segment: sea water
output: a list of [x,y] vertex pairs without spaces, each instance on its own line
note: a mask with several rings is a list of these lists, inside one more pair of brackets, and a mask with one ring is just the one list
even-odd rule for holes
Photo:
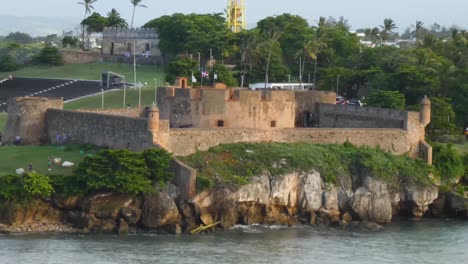
[[71,263],[90,264],[125,263],[305,263],[379,263],[468,263],[468,222],[453,220],[424,220],[422,221],[404,221],[385,226],[384,230],[376,232],[368,232],[361,230],[343,230],[331,228],[320,228],[308,226],[291,227],[271,226],[236,226],[230,230],[198,235],[130,235],[126,236],[100,235],[0,235],[0,264],[16,264],[29,263],[34,264]]

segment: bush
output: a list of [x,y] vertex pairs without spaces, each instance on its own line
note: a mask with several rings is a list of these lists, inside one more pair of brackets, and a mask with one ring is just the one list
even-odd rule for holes
[[15,60],[11,55],[8,54],[1,57],[0,58],[0,72],[14,71],[18,69],[19,67]]
[[50,177],[36,173],[26,173],[22,175],[12,175],[0,176],[0,197],[1,197],[7,200],[22,200],[20,201],[30,200],[35,197],[50,197],[54,190],[51,184]]
[[[74,184],[85,193],[101,191],[110,191],[135,194],[146,193],[151,193],[153,190],[153,183],[156,182],[162,185],[169,181],[173,178],[173,174],[169,171],[171,155],[163,149],[153,149],[138,153],[125,150],[115,150],[107,149],[101,151],[91,157],[87,157],[79,165],[74,174],[75,180]],[[65,183],[57,182],[57,186],[68,185]],[[69,192],[74,190],[63,188],[63,191]]]
[[420,160],[414,160],[405,155],[401,156],[396,156],[376,148],[364,147],[355,147],[347,141],[344,145],[318,145],[302,143],[260,143],[256,144],[248,143],[222,145],[212,148],[205,152],[198,152],[189,156],[179,158],[189,165],[198,170],[197,183],[199,187],[210,187],[219,182],[227,184],[241,185],[249,182],[252,176],[260,175],[263,171],[268,171],[274,175],[283,174],[295,171],[309,171],[314,170],[319,171],[327,183],[337,183],[337,175],[348,173],[357,168],[370,170],[375,176],[387,182],[392,186],[396,187],[399,183],[404,182],[425,185],[432,183],[428,176],[432,172],[432,168]]
[[59,52],[58,48],[55,47],[47,44],[39,53],[33,57],[33,62],[36,64],[42,64],[58,66],[64,64],[63,59],[60,53]]
[[405,107],[405,98],[403,94],[397,91],[377,90],[378,91],[371,92],[364,101],[364,103],[368,106],[379,107],[384,108],[399,109],[403,110]]
[[465,171],[463,162],[461,157],[451,144],[446,145],[438,144],[433,144],[433,164],[435,167],[437,175],[440,177],[443,183],[451,183],[460,179],[464,175]]

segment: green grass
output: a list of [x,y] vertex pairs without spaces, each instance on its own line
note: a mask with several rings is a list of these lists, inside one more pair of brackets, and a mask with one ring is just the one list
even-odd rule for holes
[[[83,146],[73,145],[67,147],[55,145],[48,146],[0,146],[0,175],[15,174],[16,169],[21,168],[27,170],[30,163],[33,165],[33,170],[42,174],[50,174],[71,175],[73,170],[87,155],[91,155],[97,151],[97,149],[92,149],[85,152]],[[48,171],[48,157],[53,157],[51,158],[60,157],[64,161],[69,161],[75,164],[72,168],[63,168],[58,165],[53,165],[52,171]]]
[[[83,64],[71,64],[60,66],[46,66],[42,65],[30,66],[17,70],[18,71],[4,73],[5,76],[12,75],[18,77],[31,77],[54,78],[64,78],[90,80],[100,80],[101,71],[113,71],[125,76],[127,82],[133,82],[133,65],[129,64],[100,62],[95,63]],[[146,82],[154,85],[154,78],[158,78],[160,84],[164,78],[164,72],[161,66],[149,65],[137,65],[137,81]]]
[[4,131],[7,119],[7,113],[0,113],[0,132],[3,133]]
[[240,144],[229,144],[217,146],[206,151],[179,158],[190,166],[198,170],[197,183],[201,189],[212,187],[217,180],[227,184],[241,185],[248,183],[252,176],[260,175],[264,171],[268,171],[274,175],[288,173],[294,171],[308,171],[315,170],[320,172],[325,182],[336,183],[338,175],[343,174],[356,173],[357,169],[369,169],[374,176],[385,181],[393,188],[398,188],[401,182],[425,185],[432,183],[428,176],[432,168],[420,160],[414,160],[406,156],[396,156],[376,148],[362,147],[355,147],[348,143],[341,145],[317,145],[305,143],[242,143]]
[[468,154],[468,143],[463,143],[465,144],[453,144],[453,146],[461,155]]
[[[97,95],[83,98],[70,102],[64,104],[64,109],[94,109],[102,107],[102,94]],[[121,108],[124,106],[123,101],[123,97],[124,91],[120,90],[118,91],[112,91],[104,93],[104,108]],[[154,87],[147,87],[141,89],[141,105],[142,107],[150,105],[155,101],[155,92]],[[139,91],[137,87],[133,89],[126,89],[126,104],[130,104],[132,108],[133,107],[138,107],[139,95]]]

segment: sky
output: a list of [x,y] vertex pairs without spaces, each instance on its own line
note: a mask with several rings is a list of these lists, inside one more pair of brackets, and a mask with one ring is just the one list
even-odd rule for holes
[[[440,25],[448,26],[457,25],[463,28],[468,28],[468,19],[466,15],[468,0],[323,0],[319,1],[309,0],[245,0],[247,10],[246,15],[249,27],[255,26],[257,21],[265,17],[287,13],[297,14],[305,18],[312,24],[321,16],[327,17],[332,16],[337,18],[342,16],[348,19],[353,29],[383,25],[384,18],[392,18],[396,23],[398,27],[397,31],[402,32],[417,20],[423,21],[425,25],[430,25],[437,21]],[[84,7],[77,4],[78,0],[15,0],[3,5],[0,10],[1,15],[28,16],[65,17],[76,20],[77,26],[84,17]],[[151,19],[164,15],[169,15],[177,12],[184,13],[223,13],[228,0],[142,0],[142,4],[147,5],[149,8],[136,8],[135,26],[141,26]],[[104,16],[114,7],[130,23],[133,7],[129,0],[99,0],[94,5],[94,10]]]

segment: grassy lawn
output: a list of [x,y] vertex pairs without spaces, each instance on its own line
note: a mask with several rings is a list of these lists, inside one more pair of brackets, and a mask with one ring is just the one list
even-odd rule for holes
[[[96,149],[87,151],[83,150],[82,146],[74,145],[66,149],[65,146],[51,145],[49,146],[0,146],[0,175],[15,174],[15,170],[19,168],[23,168],[27,171],[29,163],[33,165],[33,170],[42,174],[51,174],[70,175],[77,166],[87,155],[91,155],[97,151]],[[69,161],[75,164],[72,168],[63,168],[59,165],[53,165],[52,170],[48,172],[48,156],[53,158],[58,157],[62,159],[62,161]]]
[[7,113],[0,113],[0,131],[2,134],[5,128],[5,126],[7,119]]
[[[102,95],[100,94],[99,95],[91,96],[74,101],[63,104],[65,109],[90,109],[101,108],[102,104]],[[118,91],[109,91],[104,94],[104,108],[123,108],[123,90]],[[150,105],[155,101],[155,92],[154,87],[146,87],[141,89],[141,105],[142,107]],[[132,108],[133,107],[138,107],[139,90],[136,88],[133,89],[126,89],[126,104],[130,104]]]
[[[8,76],[10,74],[17,77],[31,77],[54,78],[81,79],[84,80],[100,80],[101,71],[113,71],[125,76],[127,82],[133,82],[133,65],[116,63],[96,62],[97,63],[81,64],[72,64],[60,66],[31,66],[23,68],[13,72],[7,72],[2,75]],[[149,65],[137,65],[137,81],[146,82],[154,87],[154,80],[156,77],[161,85],[164,78],[164,71],[161,66]]]
[[453,144],[454,148],[459,151],[460,154],[465,155],[463,154],[468,154],[468,143],[463,143],[465,144]]

